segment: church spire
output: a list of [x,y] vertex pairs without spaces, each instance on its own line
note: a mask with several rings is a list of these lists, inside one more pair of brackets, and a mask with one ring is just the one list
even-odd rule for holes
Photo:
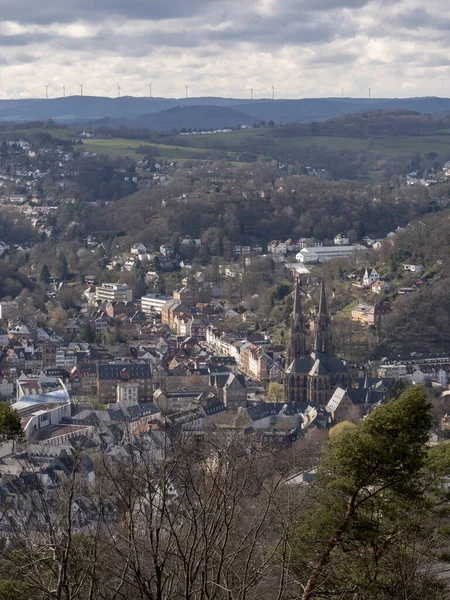
[[314,350],[330,357],[334,356],[335,350],[332,341],[331,322],[328,314],[324,279],[322,278],[321,284],[319,306],[317,321],[315,328],[316,332],[315,339]]
[[322,315],[328,315],[327,306],[327,304],[325,292],[325,287],[324,280],[322,277],[321,282],[320,294],[319,307],[319,316]]
[[291,364],[294,359],[304,356],[306,352],[306,339],[304,321],[302,309],[300,287],[300,281],[296,280],[294,292],[294,303],[291,329],[290,334],[290,339],[286,353],[286,360],[287,364]]
[[293,329],[299,328],[303,330],[303,317],[301,299],[300,288],[301,284],[299,279],[297,279],[295,285],[294,296],[293,319]]

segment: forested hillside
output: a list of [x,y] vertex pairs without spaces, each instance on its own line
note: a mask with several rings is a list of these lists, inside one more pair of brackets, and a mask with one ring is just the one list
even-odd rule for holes
[[430,202],[427,191],[422,188],[403,190],[363,185],[347,181],[327,182],[313,177],[280,175],[278,168],[260,164],[251,173],[237,171],[233,179],[227,182],[225,168],[216,167],[214,171],[222,181],[215,185],[214,178],[201,168],[193,169],[175,179],[172,183],[161,188],[145,190],[107,206],[91,208],[82,215],[80,220],[86,232],[123,232],[133,240],[138,240],[150,245],[167,242],[183,233],[202,239],[212,255],[220,255],[228,243],[267,242],[274,238],[305,237],[316,237],[320,239],[331,239],[340,231],[346,229],[354,242],[369,233],[387,233],[397,226],[406,224],[413,218],[430,210]]

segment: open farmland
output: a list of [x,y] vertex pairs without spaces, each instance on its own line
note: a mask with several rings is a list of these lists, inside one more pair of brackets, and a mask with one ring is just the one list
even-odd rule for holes
[[144,153],[138,152],[141,147],[147,147],[155,150],[155,156],[167,161],[200,160],[205,157],[205,150],[200,148],[188,147],[172,145],[149,143],[144,140],[137,140],[121,138],[97,138],[84,140],[83,143],[87,151],[114,156],[127,156],[131,158],[139,159],[144,157]]

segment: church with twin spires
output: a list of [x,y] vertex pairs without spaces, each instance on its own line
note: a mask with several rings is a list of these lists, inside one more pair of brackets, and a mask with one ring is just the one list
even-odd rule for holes
[[289,343],[286,350],[286,364],[284,384],[285,402],[304,401],[326,406],[338,385],[345,389],[350,385],[350,375],[344,361],[335,356],[335,351],[332,340],[331,323],[327,308],[324,282],[322,280],[320,292],[319,310],[313,326],[314,334],[314,342],[312,350],[307,348],[307,336],[305,319],[302,311],[300,285],[297,280],[294,292],[294,304]]

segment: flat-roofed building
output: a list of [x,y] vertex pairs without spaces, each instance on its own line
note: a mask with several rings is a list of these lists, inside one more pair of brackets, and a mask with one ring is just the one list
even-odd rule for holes
[[141,309],[146,315],[150,316],[156,314],[161,314],[164,306],[169,300],[172,300],[172,298],[164,296],[153,294],[141,297]]
[[132,294],[132,290],[125,284],[104,283],[96,287],[96,300],[115,302],[131,302],[133,298]]
[[326,246],[306,247],[296,254],[296,258],[298,262],[307,263],[322,262],[328,260],[342,258],[346,259],[351,257],[355,252],[367,249],[361,245],[348,245],[350,246],[341,245],[337,246]]

